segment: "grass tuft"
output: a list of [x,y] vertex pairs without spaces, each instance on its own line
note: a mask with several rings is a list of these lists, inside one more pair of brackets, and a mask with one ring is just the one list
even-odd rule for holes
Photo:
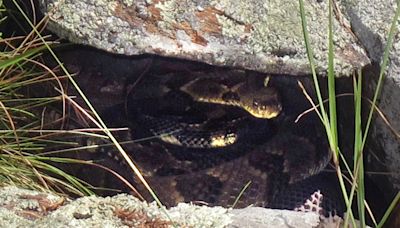
[[[52,162],[78,162],[80,161],[53,157],[50,162],[50,157],[36,155],[43,150],[49,142],[46,133],[41,131],[43,126],[41,117],[36,111],[51,103],[59,101],[61,97],[26,97],[32,88],[39,87],[45,82],[55,82],[56,86],[60,86],[57,82],[56,69],[51,69],[42,63],[41,55],[47,48],[45,44],[52,44],[52,40],[39,40],[32,32],[24,36],[1,37],[0,42],[0,139],[0,186],[12,185],[24,188],[48,192],[66,193],[78,195],[93,194],[89,185],[50,164]],[[7,11],[0,0],[0,23],[13,23],[6,18]],[[39,131],[35,134],[31,132]]]
[[[398,193],[392,203],[379,223],[377,224],[372,212],[371,212],[365,199],[364,175],[363,152],[373,114],[376,109],[376,105],[381,89],[388,61],[389,52],[392,44],[400,11],[400,7],[397,7],[396,12],[393,18],[385,50],[383,56],[377,87],[374,94],[365,129],[362,129],[362,74],[360,70],[353,78],[354,100],[355,111],[354,116],[355,125],[354,128],[354,139],[353,166],[351,170],[340,151],[339,144],[339,139],[337,129],[337,117],[336,98],[337,96],[335,88],[333,36],[333,0],[329,0],[328,9],[328,86],[328,99],[329,115],[325,109],[314,64],[312,47],[309,40],[303,0],[299,0],[299,7],[301,18],[305,45],[317,96],[318,102],[318,106],[314,105],[314,109],[320,117],[322,122],[325,127],[331,151],[333,155],[333,160],[336,170],[340,186],[342,190],[344,200],[347,206],[347,212],[345,218],[344,227],[348,227],[349,220],[351,220],[353,227],[357,227],[355,221],[353,213],[351,209],[354,195],[355,193],[357,198],[358,217],[361,227],[366,227],[366,219],[365,212],[368,211],[376,227],[382,227],[389,215],[400,198],[400,193]],[[351,186],[350,193],[347,192],[340,164],[343,163],[350,175]],[[396,5],[400,6],[400,1],[398,0]]]
[[[139,170],[128,155],[109,129],[96,111],[93,106],[74,79],[61,62],[57,57],[57,56],[51,48],[49,44],[45,41],[45,37],[42,36],[39,29],[30,21],[28,17],[24,12],[21,7],[16,0],[12,0],[15,6],[20,12],[22,16],[30,26],[32,30],[32,34],[36,34],[38,41],[42,42],[46,49],[53,58],[57,63],[62,71],[66,76],[69,81],[74,87],[89,109],[93,115],[88,114],[87,110],[80,109],[79,111],[100,129],[102,130],[107,137],[114,145],[118,151],[124,159],[133,172],[139,179],[143,184],[149,192],[150,194],[166,215],[169,219],[169,216],[162,203],[158,198],[156,194],[152,189]],[[62,86],[58,90],[63,98],[78,108],[80,106],[74,101],[63,93]],[[46,18],[42,19],[46,21]],[[42,24],[40,21],[38,24]]]

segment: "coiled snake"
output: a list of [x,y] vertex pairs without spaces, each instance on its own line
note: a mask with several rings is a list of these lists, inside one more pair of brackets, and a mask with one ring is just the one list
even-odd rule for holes
[[[294,191],[302,191],[307,193],[283,205],[275,199],[281,199],[284,191],[300,184],[319,174],[330,161],[330,153],[318,117],[313,113],[308,114],[297,122],[293,121],[309,104],[294,81],[281,76],[272,77],[268,84],[264,75],[248,75],[242,71],[230,70],[221,77],[221,72],[200,72],[187,75],[163,75],[149,76],[130,93],[126,104],[114,107],[105,113],[111,125],[117,126],[129,123],[130,133],[120,136],[120,140],[151,138],[140,142],[127,145],[125,149],[131,153],[132,157],[163,203],[170,207],[179,202],[206,202],[210,205],[216,205],[242,207],[253,205],[267,207],[281,207],[292,209],[303,204],[305,199],[316,190],[320,190],[318,183],[314,186],[307,184]],[[140,182],[130,174],[126,175],[136,182],[137,186],[147,199],[152,199],[141,186]],[[107,151],[110,156],[122,162],[117,153],[112,151]],[[324,197],[330,193],[323,192]]]

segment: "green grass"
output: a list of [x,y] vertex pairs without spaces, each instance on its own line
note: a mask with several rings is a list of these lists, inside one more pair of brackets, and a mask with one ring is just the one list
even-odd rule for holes
[[[337,128],[337,117],[335,80],[334,63],[333,38],[333,1],[329,0],[328,15],[328,57],[328,111],[326,111],[319,86],[319,83],[315,68],[313,57],[313,53],[308,36],[307,25],[307,20],[305,16],[304,5],[303,0],[299,0],[304,39],[310,66],[319,104],[317,111],[325,127],[337,174],[344,200],[347,206],[347,212],[345,218],[344,226],[347,227],[350,219],[353,227],[357,227],[355,221],[353,213],[351,209],[354,196],[356,194],[356,199],[358,211],[358,217],[361,227],[366,227],[366,207],[364,177],[365,173],[363,161],[363,152],[374,112],[381,89],[388,61],[389,53],[393,40],[400,11],[400,7],[398,7],[392,21],[391,27],[388,36],[387,45],[384,52],[377,86],[374,95],[368,116],[366,127],[362,130],[362,74],[359,70],[354,77],[354,106],[355,110],[354,117],[354,141],[353,164],[352,169],[349,168],[348,162],[344,160],[339,147],[339,140]],[[398,193],[392,203],[379,223],[375,222],[375,218],[371,215],[375,227],[382,227],[400,198],[400,193]],[[349,193],[346,187],[340,163],[343,163],[350,175],[350,179],[352,183]],[[400,5],[399,0],[396,5]]]
[[[39,40],[32,32],[24,36],[6,37],[0,37],[0,141],[0,186],[11,185],[29,189],[34,189],[47,192],[68,193],[78,195],[93,194],[87,184],[49,163],[76,163],[81,161],[70,159],[40,156],[36,153],[43,151],[50,141],[46,139],[47,133],[40,131],[43,127],[43,121],[37,111],[49,104],[55,102],[59,102],[62,98],[61,96],[51,97],[37,97],[27,98],[25,94],[31,86],[41,85],[45,83],[52,83],[57,87],[56,69],[51,69],[42,63],[41,55],[49,47],[43,44],[51,44],[52,40]],[[0,23],[12,23],[6,17],[8,13],[0,0]]]
[[[26,18],[24,23],[20,20],[15,23],[19,25],[29,24],[33,27],[31,31],[25,27],[20,30],[27,31],[25,35],[6,37],[0,39],[0,92],[0,138],[1,142],[0,161],[0,186],[6,186],[10,185],[24,188],[56,193],[64,193],[69,196],[81,196],[94,194],[92,190],[94,187],[67,173],[53,164],[78,164],[87,166],[91,168],[103,169],[111,173],[125,183],[132,189],[135,189],[123,177],[108,168],[89,161],[59,157],[56,156],[80,150],[76,142],[65,141],[69,136],[88,137],[105,137],[96,133],[100,129],[87,129],[61,130],[45,129],[49,126],[56,126],[55,123],[46,121],[47,116],[41,116],[41,112],[48,108],[50,103],[61,104],[64,108],[69,100],[75,110],[79,111],[84,109],[77,105],[69,96],[65,94],[61,80],[67,78],[59,72],[60,66],[51,68],[44,63],[42,56],[44,52],[52,51],[51,47],[58,44],[48,36],[44,37],[39,32],[43,27],[46,18],[34,25],[29,19],[16,1],[13,1],[17,11],[13,11],[0,7],[0,12],[6,15],[12,11],[13,15],[7,18]],[[30,92],[38,88],[42,89],[53,88],[59,95],[48,97],[37,97],[38,92],[33,97]],[[54,151],[48,151],[48,149],[55,146],[69,149]],[[6,17],[1,17],[0,21],[7,23],[12,23],[3,19]],[[65,110],[61,118],[65,117]],[[7,32],[13,34],[14,30]]]
[[[156,194],[152,189],[143,176],[140,171],[133,162],[109,129],[103,121],[79,86],[74,79],[61,62],[57,57],[57,56],[48,44],[45,39],[40,33],[36,27],[29,19],[27,15],[23,11],[19,4],[14,0],[13,1],[14,4],[26,21],[30,26],[33,34],[37,36],[38,40],[42,42],[46,49],[58,64],[68,80],[74,87],[89,109],[93,113],[92,115],[87,112],[74,102],[74,101],[64,94],[61,94],[69,102],[79,109],[79,111],[102,131],[103,131],[106,137],[111,141],[122,156],[125,160],[133,172],[139,179],[143,184],[152,196],[157,203],[162,209],[165,213],[168,218],[169,216],[164,207],[162,203],[158,198]],[[62,88],[58,92],[62,93]]]

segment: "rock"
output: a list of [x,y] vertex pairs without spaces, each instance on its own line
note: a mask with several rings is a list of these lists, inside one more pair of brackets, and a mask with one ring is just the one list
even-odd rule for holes
[[268,227],[275,228],[298,227],[317,227],[320,222],[318,214],[312,213],[299,213],[294,211],[280,210],[276,210],[268,209],[257,207],[248,207],[250,208],[232,210],[232,212],[235,216],[232,218],[234,222],[227,227],[234,228],[255,228]]
[[53,194],[21,189],[14,187],[5,187],[0,189],[0,227],[69,227],[74,228],[89,227],[173,227],[173,223],[178,227],[277,227],[281,228],[294,227],[304,228],[316,227],[320,224],[328,224],[333,225],[332,221],[321,222],[318,214],[292,211],[250,207],[243,209],[229,209],[218,207],[197,206],[183,203],[167,210],[161,209],[154,203],[149,203],[142,202],[130,195],[122,194],[111,197],[98,197],[92,196],[79,198],[75,200],[65,200],[61,197]]
[[[122,194],[111,197],[99,197],[91,196],[79,198],[73,201],[67,200],[62,203],[57,203],[58,200],[63,198],[51,194],[21,189],[14,187],[5,187],[0,190],[0,227],[72,227],[76,228],[81,227],[173,227],[173,223],[179,227],[223,227],[231,222],[231,216],[228,209],[217,207],[211,208],[185,205],[183,204],[166,211],[165,208],[161,209],[154,203],[149,204],[142,202],[130,195]],[[45,205],[53,205],[58,204],[51,210],[43,209]],[[50,199],[57,199],[51,202]]]
[[[49,28],[61,37],[76,43],[85,44],[114,53],[129,55],[135,55],[147,53],[193,60],[219,66],[236,67],[269,73],[300,75],[310,74],[309,65],[304,43],[298,2],[289,0],[272,0],[265,2],[254,0],[244,0],[239,2],[232,0],[202,0],[198,1],[156,0],[87,0],[78,1],[69,0],[40,0],[42,10],[50,19]],[[369,59],[362,48],[357,44],[355,36],[345,27],[335,19],[334,23],[335,45],[335,69],[338,75],[347,75],[369,63]],[[327,1],[305,1],[305,9],[307,16],[309,34],[313,48],[318,73],[325,74],[327,69],[327,28],[328,20]]]

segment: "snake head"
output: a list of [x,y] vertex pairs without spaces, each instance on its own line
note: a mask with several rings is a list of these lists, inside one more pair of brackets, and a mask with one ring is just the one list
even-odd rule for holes
[[253,91],[243,99],[241,100],[243,106],[249,113],[255,117],[259,118],[270,119],[275,117],[279,115],[282,110],[282,106],[280,98],[276,89],[269,87],[265,87],[256,91]]

